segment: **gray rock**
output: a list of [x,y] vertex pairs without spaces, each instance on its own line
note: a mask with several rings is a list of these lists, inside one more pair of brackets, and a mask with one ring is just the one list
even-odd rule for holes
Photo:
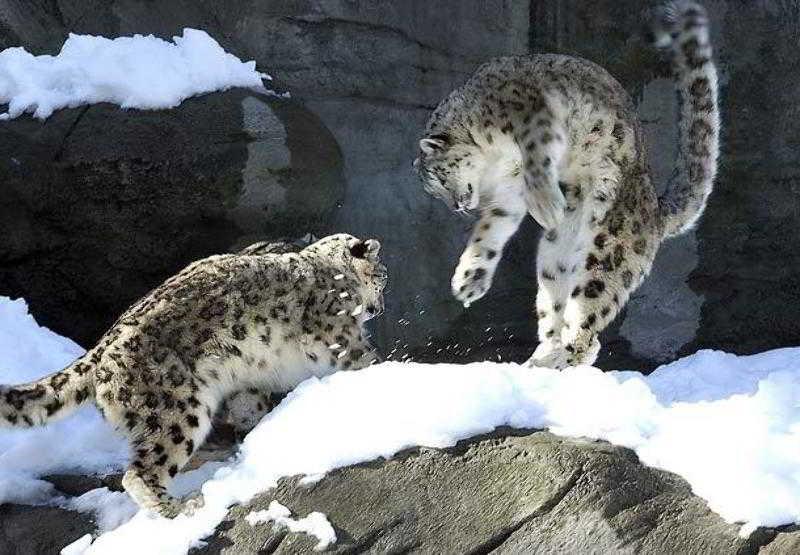
[[467,441],[449,450],[424,449],[410,452],[389,461],[379,461],[336,470],[312,486],[300,485],[298,479],[282,480],[275,490],[258,496],[249,506],[234,508],[207,547],[197,553],[308,553],[316,543],[314,538],[292,533],[271,524],[249,525],[243,518],[252,510],[266,509],[273,498],[288,507],[299,518],[315,510],[325,513],[337,531],[338,543],[330,549],[335,553],[562,553],[735,554],[755,553],[776,535],[773,530],[759,530],[746,540],[738,536],[738,526],[726,523],[709,509],[703,500],[693,495],[685,481],[678,476],[641,465],[632,451],[600,442],[561,438],[541,431],[512,437],[506,429]]
[[[739,538],[737,525],[728,524],[709,509],[703,500],[693,495],[687,483],[677,475],[643,466],[632,451],[597,441],[562,438],[546,432],[503,429],[461,442],[451,449],[411,449],[394,457],[336,470],[312,485],[301,485],[299,478],[282,479],[276,489],[258,495],[249,505],[234,507],[204,547],[193,554],[311,553],[317,539],[267,523],[252,526],[243,519],[250,511],[266,509],[274,499],[290,508],[297,519],[315,510],[325,513],[336,530],[338,542],[328,549],[334,553],[532,553],[751,554],[790,555],[797,552],[800,541],[796,527],[758,530],[748,538]],[[0,506],[0,554],[54,553],[86,533],[95,533],[95,525],[88,516],[54,507]],[[95,487],[118,487],[118,477],[51,476],[47,478],[66,494],[79,495]],[[196,462],[218,458],[221,454],[206,450]]]
[[70,497],[78,497],[94,489],[106,487],[113,491],[123,491],[120,474],[113,474],[106,476],[87,476],[68,474],[55,474],[45,476],[42,478],[52,484],[60,493]]
[[768,544],[758,552],[762,555],[787,555],[800,553],[800,533],[797,526],[792,526],[790,530],[782,531]]
[[106,104],[59,111],[44,123],[26,117],[3,124],[0,129],[0,289],[4,295],[26,297],[38,321],[89,346],[131,302],[196,258],[237,249],[257,240],[302,235],[310,228],[324,229],[344,190],[340,151],[319,119],[293,101],[242,89],[190,99],[172,111],[124,111]]
[[1,505],[0,510],[0,552],[4,555],[57,555],[61,549],[88,533],[94,532],[95,527],[90,518],[81,513],[49,507],[10,505]]

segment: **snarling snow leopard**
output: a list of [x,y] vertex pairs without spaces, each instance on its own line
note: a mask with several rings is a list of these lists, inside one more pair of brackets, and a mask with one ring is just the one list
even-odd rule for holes
[[430,117],[415,166],[426,190],[457,211],[480,210],[480,216],[451,281],[453,293],[466,306],[486,295],[504,247],[528,212],[544,229],[537,256],[538,290],[536,300],[539,343],[528,365],[558,368],[595,362],[600,346],[597,335],[612,321],[650,269],[661,241],[689,229],[703,213],[717,169],[719,119],[717,101],[717,74],[712,58],[707,16],[701,5],[677,1],[654,13],[653,44],[669,51],[680,105],[679,128],[679,153],[674,176],[659,199],[651,180],[641,128],[629,95],[607,71],[590,61],[563,55],[537,55],[496,59],[480,67],[471,78],[442,101]]
[[338,233],[320,240],[298,252],[276,254],[258,243],[237,254],[219,255],[194,262],[129,308],[92,349],[64,369],[33,383],[15,386],[0,386],[0,426],[40,426],[92,400],[107,419],[131,440],[132,460],[123,478],[123,487],[141,507],[155,510],[165,516],[175,516],[184,505],[167,493],[167,487],[205,438],[218,405],[233,391],[253,387],[261,391],[285,392],[306,378],[365,367],[377,359],[364,329],[365,322],[382,311],[387,272],[378,256],[380,242]]

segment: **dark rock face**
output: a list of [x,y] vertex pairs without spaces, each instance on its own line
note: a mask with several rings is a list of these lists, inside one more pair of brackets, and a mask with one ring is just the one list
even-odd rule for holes
[[[282,481],[275,490],[258,497],[247,507],[235,507],[203,553],[309,553],[316,543],[313,537],[292,533],[271,524],[249,525],[243,518],[252,510],[266,509],[273,498],[290,508],[297,519],[315,510],[325,513],[336,530],[338,542],[329,549],[335,553],[553,553],[742,554],[756,552],[775,537],[775,531],[758,531],[748,539],[739,538],[736,525],[726,524],[699,499],[691,494],[689,486],[675,475],[641,466],[633,452],[603,443],[559,438],[543,431],[516,437],[503,437],[498,434],[461,443],[455,449],[414,452],[387,462],[378,462],[336,470],[313,486],[299,485],[296,479]],[[777,548],[776,553],[790,553]]]
[[14,505],[3,505],[0,509],[0,553],[7,555],[38,555],[59,553],[62,548],[94,530],[94,525],[88,516],[77,512],[64,510],[53,507],[37,507]]
[[[553,51],[582,55],[607,67],[636,99],[648,134],[654,172],[662,184],[671,170],[675,139],[675,104],[666,64],[637,38],[644,5],[634,0],[516,2],[508,0],[446,2],[244,1],[168,0],[156,3],[87,0],[32,1],[0,0],[0,46],[21,44],[38,53],[57,51],[67,31],[109,35],[150,33],[169,38],[186,26],[202,27],[240,58],[256,60],[294,100],[280,100],[238,91],[209,95],[167,112],[124,112],[108,105],[62,111],[43,123],[23,118],[0,127],[0,294],[27,297],[40,321],[88,346],[126,305],[191,259],[233,248],[248,240],[340,231],[377,236],[383,241],[391,278],[386,315],[375,323],[378,342],[394,359],[409,354],[424,361],[492,359],[525,360],[535,346],[534,298],[536,226],[529,220],[508,247],[492,292],[466,311],[450,297],[449,279],[470,225],[427,196],[409,170],[421,128],[434,105],[489,57],[535,51]],[[793,44],[800,14],[789,2],[708,1],[722,82],[723,154],[717,189],[696,231],[663,246],[652,274],[605,336],[600,366],[644,369],[704,346],[745,353],[800,343],[800,271],[800,200],[797,158],[799,61]],[[243,123],[247,109],[259,113],[254,131]]]
[[25,297],[41,322],[87,345],[97,338],[131,302],[194,259],[244,246],[247,242],[286,235],[300,235],[308,228],[323,229],[344,188],[339,149],[317,118],[293,102],[243,89],[191,99],[172,112],[125,111],[105,104],[57,112],[45,123],[25,118],[0,127],[0,177],[3,193],[0,199],[0,290],[6,295]]

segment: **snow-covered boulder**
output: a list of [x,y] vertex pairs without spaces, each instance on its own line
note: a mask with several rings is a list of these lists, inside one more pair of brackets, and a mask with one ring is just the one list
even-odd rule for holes
[[[0,432],[0,505],[0,520],[11,523],[6,538],[24,537],[26,525],[38,549],[54,540],[50,520],[68,547],[63,555],[148,552],[181,555],[200,547],[212,552],[230,544],[233,553],[250,552],[255,543],[293,552],[307,550],[305,536],[312,536],[316,548],[382,552],[413,547],[424,552],[482,552],[499,547],[514,552],[586,551],[593,544],[605,552],[749,553],[777,538],[773,553],[790,552],[797,539],[789,529],[800,520],[800,402],[800,348],[787,348],[746,357],[706,350],[659,368],[647,376],[629,371],[604,372],[588,366],[557,371],[488,362],[464,365],[385,362],[363,370],[307,380],[292,391],[236,447],[233,435],[217,434],[170,487],[178,498],[200,492],[205,503],[192,514],[168,520],[140,511],[120,488],[119,475],[129,458],[127,446],[90,406],[47,427]],[[23,300],[0,299],[0,372],[9,382],[20,383],[62,366],[82,351],[78,345],[37,324]],[[24,503],[56,509],[31,511],[8,505]],[[92,514],[96,523],[89,523],[61,510]]]
[[[643,466],[632,451],[602,442],[563,438],[546,432],[503,429],[473,438],[448,449],[413,449],[391,459],[337,469],[314,484],[302,484],[299,478],[281,479],[277,488],[257,497],[248,505],[235,507],[203,548],[191,551],[198,554],[280,553],[287,554],[310,553],[321,543],[314,534],[290,531],[286,526],[253,518],[276,501],[300,516],[323,513],[335,531],[336,543],[327,548],[332,553],[378,553],[401,552],[444,553],[526,553],[641,553],[752,554],[789,555],[797,552],[800,533],[761,528],[747,538],[739,536],[739,526],[726,523],[706,505],[680,476]],[[0,508],[0,553],[24,555],[52,552],[96,529],[87,515],[57,508],[7,505]],[[52,478],[58,487],[78,496],[91,488],[114,483],[64,476]]]
[[739,526],[726,523],[691,492],[688,484],[677,475],[643,466],[632,451],[602,442],[562,438],[546,432],[501,431],[468,440],[450,449],[416,449],[391,460],[338,469],[313,485],[304,485],[295,479],[282,480],[275,490],[256,498],[250,505],[235,508],[202,553],[255,553],[262,549],[281,554],[309,553],[317,539],[270,524],[250,525],[245,517],[252,511],[266,509],[274,499],[301,516],[318,510],[326,515],[335,528],[338,540],[333,552],[350,553],[646,553],[699,553],[716,554],[755,553],[776,536],[774,530],[759,530],[748,538],[739,537]]

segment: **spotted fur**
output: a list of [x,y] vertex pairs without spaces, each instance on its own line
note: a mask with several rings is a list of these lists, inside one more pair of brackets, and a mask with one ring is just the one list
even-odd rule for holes
[[660,242],[690,228],[702,214],[717,170],[719,124],[716,70],[712,60],[706,11],[695,3],[681,1],[664,6],[654,17],[654,44],[669,51],[680,104],[680,141],[675,176],[659,200],[651,180],[640,125],[629,95],[606,70],[586,60],[562,55],[499,58],[480,67],[472,78],[442,101],[430,117],[415,165],[426,190],[457,211],[480,210],[480,216],[451,281],[454,295],[467,306],[487,293],[505,244],[528,212],[545,229],[538,250],[538,289],[536,301],[540,342],[529,364],[557,368],[595,361],[600,347],[597,335],[612,321],[650,270]]
[[274,392],[264,388],[254,387],[235,391],[225,399],[220,408],[219,418],[222,424],[230,427],[237,438],[241,439],[255,427],[267,413],[271,411],[285,395],[281,392]]
[[363,328],[365,321],[382,311],[382,295],[387,272],[378,259],[379,242],[340,234],[324,238],[298,252],[275,253],[276,248],[256,244],[237,254],[214,256],[193,263],[129,308],[93,348],[65,369],[30,384],[0,387],[0,423],[10,426],[40,426],[92,400],[107,419],[129,438],[133,456],[122,485],[140,506],[174,517],[182,505],[167,494],[166,487],[204,440],[218,406],[241,390],[255,391],[262,395],[288,391],[305,378],[365,367],[377,359]]

